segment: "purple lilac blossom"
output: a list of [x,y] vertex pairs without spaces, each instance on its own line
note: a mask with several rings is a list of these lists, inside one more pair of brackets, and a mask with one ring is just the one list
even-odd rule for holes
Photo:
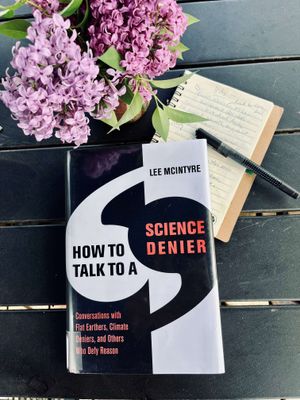
[[61,8],[60,5],[59,0],[33,0],[32,4],[33,8],[36,8],[42,10],[46,14],[51,15],[56,12]]
[[51,18],[43,17],[37,9],[34,13],[35,19],[28,31],[27,38],[33,43],[26,47],[21,47],[19,42],[13,49],[13,58],[11,65],[17,71],[11,76],[6,71],[6,77],[2,81],[5,91],[0,92],[0,98],[11,111],[14,119],[19,120],[18,126],[23,129],[25,135],[34,135],[38,141],[51,137],[53,133],[64,142],[79,145],[86,142],[90,133],[86,112],[95,115],[99,118],[108,118],[118,104],[119,92],[113,83],[108,83],[98,77],[99,68],[96,64],[91,49],[83,52],[78,44],[76,44],[77,33],[73,30],[69,36],[70,20],[65,20],[58,14],[53,14]]
[[[90,37],[90,45],[96,56],[102,55],[110,46],[114,46],[122,56],[121,66],[125,68],[127,76],[134,77],[138,75],[146,76],[152,79],[165,73],[169,68],[174,67],[179,53],[174,49],[179,43],[182,35],[187,27],[187,19],[182,10],[175,0],[91,0],[90,5],[92,12],[92,18],[88,30]],[[142,86],[140,93],[147,100],[152,96],[151,91]]]

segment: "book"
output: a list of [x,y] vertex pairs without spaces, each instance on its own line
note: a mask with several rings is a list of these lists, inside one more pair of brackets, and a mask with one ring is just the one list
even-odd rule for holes
[[[170,121],[168,141],[177,141],[194,139],[196,127],[201,127],[255,162],[261,164],[283,112],[282,108],[267,100],[252,95],[242,91],[195,74],[183,84],[178,87],[170,102],[170,106],[180,110],[200,115],[208,120],[200,123],[183,124]],[[209,147],[208,152],[211,198],[214,223],[214,234],[216,238],[225,242],[229,241],[236,222],[255,179],[255,175],[246,174],[246,169],[232,160],[224,157]],[[153,138],[152,142],[160,142],[164,140],[156,133]]]
[[200,140],[181,143],[132,145],[128,146],[76,149],[67,154],[67,201],[69,218],[66,231],[66,266],[68,283],[67,332],[67,360],[68,370],[73,373],[146,374],[215,374],[224,372],[224,366],[215,255],[210,206],[206,140]]

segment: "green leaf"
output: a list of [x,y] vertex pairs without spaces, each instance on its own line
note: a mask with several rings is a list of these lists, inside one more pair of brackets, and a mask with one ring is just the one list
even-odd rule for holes
[[126,93],[122,96],[121,97],[121,98],[125,103],[129,105],[131,102],[134,96],[134,94],[131,89],[127,86],[126,87]]
[[192,15],[185,13],[184,13],[187,18],[188,26],[189,26],[200,21],[200,20]]
[[71,0],[69,4],[60,12],[60,15],[66,18],[71,16],[72,15],[78,10],[81,5],[83,1],[84,0]]
[[136,91],[133,98],[126,111],[116,125],[113,126],[113,129],[108,132],[109,134],[112,130],[117,129],[119,129],[121,125],[122,125],[130,121],[134,118],[141,112],[143,104],[143,101],[141,96],[138,91]]
[[21,20],[13,20],[5,22],[0,24],[0,34],[1,34],[17,39],[21,39],[26,38],[27,32],[28,27],[31,25],[28,21],[20,19]]
[[123,69],[120,65],[121,57],[117,50],[116,50],[114,46],[110,46],[106,51],[106,52],[99,57],[98,58],[106,64],[111,67],[119,71],[124,71],[124,67]]
[[12,5],[4,6],[0,5],[0,9],[5,10],[9,10],[14,11],[18,9],[23,6],[26,2],[26,0],[21,0],[17,1],[13,4]]
[[86,7],[85,12],[85,13],[82,20],[79,24],[74,27],[76,28],[84,28],[87,21],[90,15],[90,9],[89,5],[88,0],[85,0]]
[[180,51],[181,53],[185,52],[189,50],[190,49],[181,42],[179,42],[178,45],[171,48],[172,51]]
[[12,18],[14,15],[14,11],[9,9],[7,10],[0,11],[0,18]]
[[182,43],[181,42],[176,46],[172,47],[169,49],[173,52],[179,52],[179,55],[178,53],[177,58],[181,59],[182,61],[183,59],[182,53],[187,51],[188,50],[190,49]]
[[143,101],[141,96],[138,91],[137,91],[134,95],[131,102],[128,106],[127,110],[121,118],[118,123],[118,126],[120,126],[131,120],[138,115],[141,111],[143,105]]
[[102,119],[101,121],[107,124],[112,127],[116,126],[118,122],[115,112],[112,112],[112,115],[110,119]]
[[194,73],[189,73],[191,74],[186,74],[182,76],[179,77],[166,80],[150,80],[150,84],[155,87],[158,88],[166,89],[175,87],[188,80],[193,74]]
[[206,119],[198,115],[182,111],[168,106],[169,107],[165,107],[165,110],[168,116],[168,118],[176,122],[181,123],[190,123],[201,122],[206,121]]
[[152,116],[152,124],[155,129],[157,133],[159,133],[162,138],[166,141],[168,136],[169,130],[169,119],[167,114],[164,109],[163,109],[158,106],[157,107]]

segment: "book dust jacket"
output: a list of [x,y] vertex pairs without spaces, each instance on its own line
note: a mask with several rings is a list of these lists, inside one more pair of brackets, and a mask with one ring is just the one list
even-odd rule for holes
[[66,262],[68,285],[67,356],[68,370],[73,373],[142,374],[215,374],[224,372],[224,366],[214,244],[211,219],[206,140],[121,146],[74,150],[68,153],[67,168],[67,203],[69,218],[66,234]]

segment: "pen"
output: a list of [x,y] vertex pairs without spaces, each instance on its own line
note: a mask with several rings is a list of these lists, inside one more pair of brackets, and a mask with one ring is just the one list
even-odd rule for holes
[[200,127],[199,129],[197,129],[195,134],[197,139],[206,139],[209,145],[213,147],[216,151],[226,157],[228,157],[243,166],[250,170],[270,183],[279,189],[295,199],[299,198],[299,192],[281,180],[276,177],[271,173],[262,167],[227,145],[217,138]]

